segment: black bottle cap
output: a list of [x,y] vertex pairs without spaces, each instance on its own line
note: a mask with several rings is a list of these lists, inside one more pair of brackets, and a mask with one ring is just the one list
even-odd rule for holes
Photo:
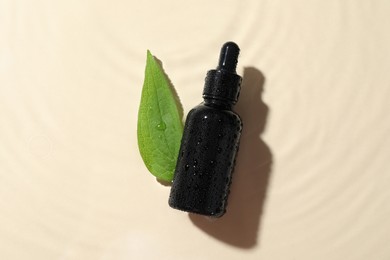
[[219,63],[216,69],[208,71],[205,81],[205,84],[203,94],[203,98],[208,99],[214,99],[223,100],[235,104],[238,99],[242,78],[236,74],[236,68],[239,54],[240,50],[237,44],[233,42],[227,42],[222,46],[220,54]]

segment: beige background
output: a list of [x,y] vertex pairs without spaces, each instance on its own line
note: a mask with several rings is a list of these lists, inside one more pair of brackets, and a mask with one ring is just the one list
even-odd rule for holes
[[[337,0],[248,1],[101,1],[0,0],[0,259],[264,259],[269,260],[390,259],[390,136],[390,0],[348,1]],[[158,183],[146,170],[137,149],[136,123],[147,49],[161,59],[182,101],[185,113],[200,102],[205,72],[216,65],[220,46],[227,40],[235,40],[242,49],[238,69],[244,76],[242,95],[237,110],[243,118],[245,126],[227,215],[222,220],[214,221],[170,209],[167,204],[169,188]]]

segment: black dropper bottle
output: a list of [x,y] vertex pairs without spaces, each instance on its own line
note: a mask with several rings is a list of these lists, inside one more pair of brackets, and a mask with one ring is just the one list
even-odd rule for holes
[[204,215],[216,217],[222,216],[225,212],[235,160],[242,128],[241,118],[232,110],[233,105],[237,102],[242,78],[236,74],[237,59],[240,51],[238,45],[232,42],[227,42],[222,47],[217,68],[207,73],[203,94],[204,102],[192,109],[187,116],[182,139],[169,200],[169,206],[181,210]]

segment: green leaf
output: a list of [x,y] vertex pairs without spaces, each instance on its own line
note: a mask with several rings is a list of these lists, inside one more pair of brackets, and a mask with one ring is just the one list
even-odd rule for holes
[[139,151],[146,166],[150,172],[160,180],[171,182],[172,181],[183,131],[182,116],[182,109],[176,93],[167,76],[164,72],[161,64],[148,50],[144,81],[141,98],[138,116],[138,124],[137,131]]

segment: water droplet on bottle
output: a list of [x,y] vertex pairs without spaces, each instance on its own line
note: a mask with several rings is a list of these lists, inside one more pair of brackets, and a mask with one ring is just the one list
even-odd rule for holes
[[189,168],[189,165],[187,163],[185,166],[185,167],[186,172]]
[[198,162],[195,158],[194,161],[194,167],[197,166]]
[[166,124],[162,121],[158,124],[156,125],[158,126],[156,126],[158,130],[163,131],[166,129]]
[[210,164],[214,164],[214,161],[212,160],[210,160]]

